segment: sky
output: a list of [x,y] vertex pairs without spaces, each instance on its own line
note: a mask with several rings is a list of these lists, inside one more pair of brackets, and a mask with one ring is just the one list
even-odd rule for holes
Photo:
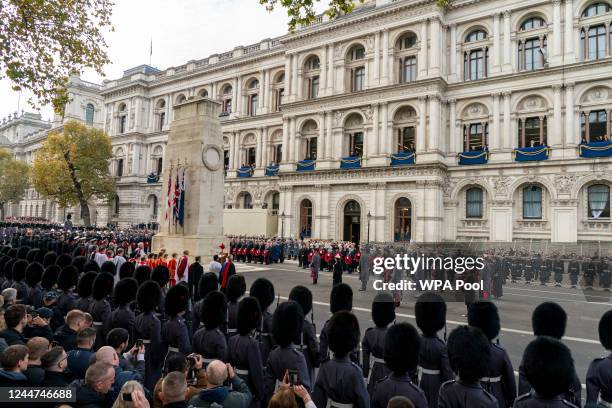
[[[153,51],[150,64],[161,69],[181,65],[190,60],[202,59],[212,54],[229,51],[237,46],[254,44],[263,39],[284,35],[287,31],[288,18],[285,10],[281,8],[269,13],[257,0],[115,0],[112,20],[116,31],[105,35],[108,46],[107,50],[111,63],[103,68],[106,79],[115,79],[122,76],[124,70],[149,62],[151,40]],[[29,96],[25,91],[20,97],[18,92],[11,91],[11,82],[5,79],[0,81],[0,119],[18,110],[35,111],[26,102]],[[104,78],[92,71],[86,71],[80,76],[85,80],[100,83]],[[44,119],[52,119],[52,108],[43,106],[40,111]],[[318,11],[322,11],[325,1],[318,6]]]

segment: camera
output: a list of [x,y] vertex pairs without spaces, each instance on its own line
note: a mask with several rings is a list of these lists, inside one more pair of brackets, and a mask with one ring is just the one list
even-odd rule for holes
[[290,370],[292,369],[288,370],[288,380],[290,385],[293,386],[300,385],[298,370]]
[[187,376],[187,382],[189,383],[193,383],[197,382],[195,365],[196,363],[196,355],[197,354],[193,353],[186,357],[188,365]]
[[38,317],[38,313],[35,309],[34,307],[29,307],[27,311],[27,315],[31,316],[32,320],[33,319],[37,317]]
[[143,340],[141,339],[137,339],[135,343],[135,347],[137,348],[141,348],[143,344]]

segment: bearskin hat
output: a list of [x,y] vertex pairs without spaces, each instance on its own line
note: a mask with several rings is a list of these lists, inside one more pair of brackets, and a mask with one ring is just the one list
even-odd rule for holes
[[25,279],[25,271],[28,265],[28,262],[22,259],[17,259],[14,263],[12,267],[12,275],[13,279],[15,282],[19,282]]
[[25,274],[25,278],[26,282],[30,287],[34,287],[41,281],[44,270],[43,265],[37,262],[33,262],[26,267]]
[[357,348],[359,344],[360,336],[360,328],[357,318],[350,312],[346,310],[341,310],[333,315],[329,322],[328,327],[329,349],[334,352],[334,356],[340,358],[344,357]]
[[532,315],[532,327],[535,336],[550,336],[559,339],[561,339],[565,333],[567,321],[567,315],[563,308],[559,304],[552,302],[544,302],[537,306]]
[[292,300],[298,303],[301,307],[304,314],[305,315],[311,312],[312,308],[312,293],[309,289],[304,286],[299,285],[294,287],[291,291],[289,295],[289,300]]
[[72,254],[73,258],[84,256],[86,253],[86,249],[83,245],[79,245],[73,250]]
[[151,279],[151,269],[149,266],[145,265],[139,265],[137,268],[136,266],[133,276],[137,281],[141,284],[146,281]]
[[98,274],[98,273],[93,271],[89,271],[82,275],[78,283],[77,288],[77,292],[80,298],[86,299],[91,296],[93,283]]
[[254,297],[259,300],[262,312],[268,309],[268,308],[273,302],[275,298],[275,292],[274,287],[270,280],[263,278],[257,278],[252,284],[250,288],[250,295]]
[[58,277],[60,273],[61,269],[58,265],[53,264],[48,266],[45,270],[42,277],[41,284],[42,288],[48,291],[53,289],[57,282]]
[[226,321],[227,313],[227,301],[225,295],[219,291],[212,291],[203,299],[203,307],[206,312],[202,317],[202,321],[207,330],[215,329],[220,326]]
[[446,312],[447,308],[444,299],[438,294],[432,292],[428,292],[420,295],[415,305],[415,311],[416,323],[424,335],[428,337],[432,337],[445,326],[446,318]]
[[561,342],[554,338],[546,336],[540,336],[529,343],[524,352],[521,366],[529,383],[538,394],[544,398],[548,399],[553,398],[567,391],[572,383],[575,371],[573,358],[569,349]]
[[492,340],[498,336],[501,328],[500,319],[496,305],[489,301],[478,301],[470,304],[468,311],[468,325],[481,329],[488,339]]
[[31,263],[35,261],[38,256],[40,249],[38,248],[34,248],[29,250],[25,258],[28,263]]
[[[182,312],[186,310],[188,305],[189,299],[189,290],[186,285],[181,284],[177,284],[168,290],[165,299],[164,309],[166,313],[170,316],[175,316]],[[139,268],[137,268],[136,271],[137,273]]]
[[54,252],[47,252],[44,257],[43,261],[43,265],[46,269],[49,265],[54,265],[56,262],[57,258],[57,254]]
[[151,275],[151,280],[156,281],[161,287],[165,287],[169,283],[170,277],[170,272],[167,266],[163,265],[158,265],[152,270]]
[[459,326],[450,333],[447,344],[449,359],[452,369],[459,377],[463,382],[472,383],[485,376],[487,372],[491,356],[489,341],[479,328],[467,326]]
[[272,333],[275,341],[282,347],[286,347],[292,343],[298,343],[302,333],[304,320],[304,315],[302,310],[298,303],[293,301],[288,301],[280,304],[274,311],[272,322]]
[[246,282],[243,275],[235,274],[230,277],[228,281],[226,291],[227,297],[229,302],[235,302],[246,293]]
[[113,296],[114,304],[118,306],[122,306],[126,305],[135,300],[137,291],[139,286],[137,281],[133,278],[126,278],[119,281],[115,286]]
[[260,327],[262,315],[259,303],[254,297],[249,296],[242,299],[238,304],[237,317],[237,332],[241,335],[248,335],[253,330]]
[[416,369],[420,347],[420,337],[416,329],[410,323],[398,323],[390,327],[385,335],[384,352],[384,356],[385,362],[388,368],[397,375],[401,375],[411,370]]
[[16,258],[17,256],[17,252],[18,252],[17,248],[11,248],[8,253],[7,255],[12,258]]
[[47,250],[43,249],[41,249],[37,254],[34,260],[34,261],[42,264],[47,253]]
[[31,248],[28,246],[23,246],[18,248],[16,257],[19,259],[24,260],[26,259],[27,255]]
[[116,272],[116,267],[115,263],[109,260],[107,260],[102,264],[100,268],[100,272],[105,273],[103,272],[108,273],[114,276]]
[[[205,298],[207,294],[218,289],[218,279],[216,274],[212,272],[208,272],[203,274],[200,279],[198,285],[198,294],[201,299]],[[231,277],[230,280],[231,283]]]
[[371,313],[372,315],[372,319],[377,327],[383,328],[388,326],[392,322],[395,320],[395,306],[393,298],[390,294],[381,292],[377,294],[373,300]]
[[92,288],[92,295],[93,299],[98,300],[102,300],[106,297],[112,292],[114,284],[114,277],[108,273],[99,273],[94,280]]
[[57,280],[58,288],[62,290],[68,290],[76,286],[78,281],[78,273],[77,269],[73,266],[70,265],[63,268],[60,273]]
[[137,292],[137,302],[139,307],[142,312],[149,312],[153,311],[160,305],[162,297],[162,291],[159,285],[156,281],[148,280],[140,285]]
[[4,276],[4,270],[6,263],[8,263],[11,258],[10,258],[7,256],[1,256],[0,259],[0,276]]
[[134,263],[130,262],[124,262],[119,269],[119,279],[122,279],[128,277],[133,277],[135,267]]
[[13,265],[18,261],[16,258],[12,258],[5,264],[4,269],[4,275],[7,280],[13,280]]
[[0,253],[5,254],[3,255],[7,255],[9,252],[11,248],[10,246],[4,246],[0,249]]
[[83,272],[86,272],[93,271],[97,273],[101,272],[100,271],[100,266],[95,261],[91,260],[90,260],[86,262],[83,268]]
[[345,283],[340,283],[332,288],[330,296],[330,310],[332,314],[342,310],[350,311],[352,310],[353,292],[351,287]]
[[64,253],[64,254],[59,255],[56,260],[56,264],[62,268],[71,265],[72,261],[72,257],[69,255]]
[[608,350],[612,350],[612,310],[605,313],[600,320],[598,328],[600,342],[601,342],[602,346]]
[[74,258],[73,259],[72,264],[77,270],[80,273],[84,272],[84,267],[87,262],[87,258],[83,256],[78,256]]

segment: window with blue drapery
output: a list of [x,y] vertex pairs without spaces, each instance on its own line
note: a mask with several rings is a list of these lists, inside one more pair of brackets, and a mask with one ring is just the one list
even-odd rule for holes
[[588,199],[588,217],[592,219],[610,218],[610,190],[608,186],[599,184],[589,186],[587,191]]
[[466,218],[483,218],[483,192],[481,188],[474,187],[476,188],[471,188],[466,191]]
[[542,191],[541,187],[533,185],[534,186],[528,186],[523,189],[523,219],[542,219]]

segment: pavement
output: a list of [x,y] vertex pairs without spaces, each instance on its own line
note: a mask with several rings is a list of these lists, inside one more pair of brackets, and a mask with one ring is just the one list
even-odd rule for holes
[[[559,303],[568,314],[567,330],[563,341],[572,351],[578,376],[584,385],[587,368],[592,360],[605,354],[605,350],[600,344],[598,338],[598,323],[601,316],[612,307],[610,293],[598,292],[585,292],[567,287],[516,284],[510,283],[504,286],[504,297],[495,300],[500,312],[502,328],[499,338],[500,345],[506,349],[516,372],[519,366],[525,346],[534,338],[531,327],[531,315],[536,306],[545,301],[553,301]],[[318,334],[330,316],[329,301],[332,282],[331,272],[320,272],[318,285],[312,285],[309,270],[300,268],[295,261],[289,261],[282,264],[265,265],[236,263],[238,273],[244,274],[248,288],[256,278],[265,277],[272,281],[281,301],[286,300],[291,289],[297,285],[304,285],[313,291],[313,316]],[[344,274],[343,281],[351,286],[354,292],[353,311],[359,319],[362,335],[366,328],[373,326],[371,315],[371,307],[372,301],[377,292],[372,287],[372,281],[378,277],[372,275],[367,292],[358,291],[361,285],[356,274]],[[460,302],[449,302],[447,306],[447,329],[448,333],[458,325],[467,324],[465,304]],[[418,292],[404,296],[401,305],[396,311],[397,322],[406,321],[415,325],[414,306]]]

